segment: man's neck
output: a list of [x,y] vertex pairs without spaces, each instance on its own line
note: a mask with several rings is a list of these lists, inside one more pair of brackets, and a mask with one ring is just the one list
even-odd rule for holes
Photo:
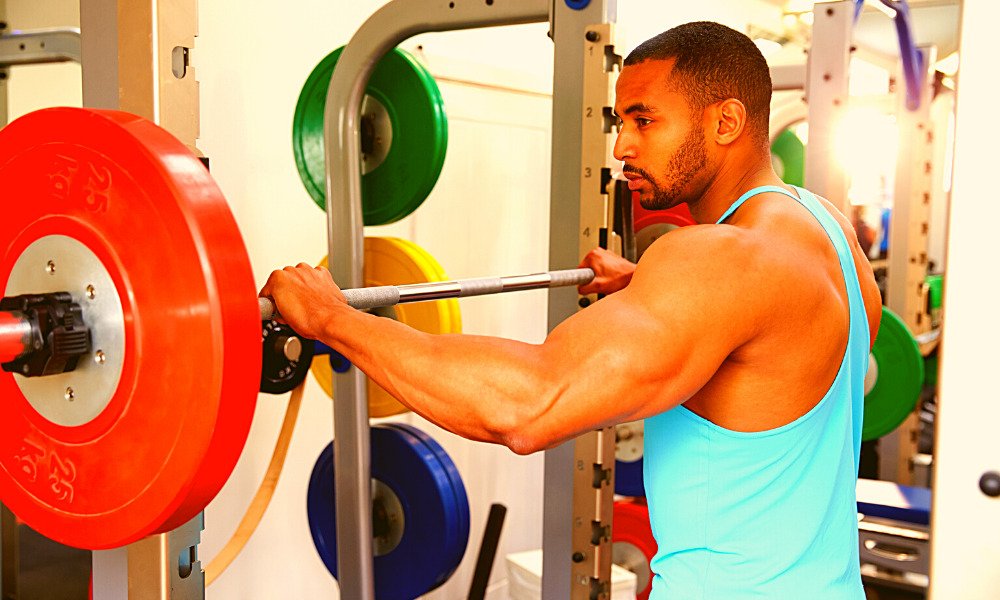
[[[733,161],[728,165],[724,165],[716,175],[699,200],[689,204],[693,216],[698,223],[715,223],[742,194],[756,187],[770,185],[775,185],[788,188],[776,174],[769,162],[757,161]],[[751,163],[751,169],[746,167]]]

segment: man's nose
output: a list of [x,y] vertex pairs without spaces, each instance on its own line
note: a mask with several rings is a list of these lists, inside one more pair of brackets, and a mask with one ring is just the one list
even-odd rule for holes
[[636,155],[633,137],[629,132],[623,130],[619,133],[614,146],[613,155],[618,160],[623,161],[627,158],[635,158]]

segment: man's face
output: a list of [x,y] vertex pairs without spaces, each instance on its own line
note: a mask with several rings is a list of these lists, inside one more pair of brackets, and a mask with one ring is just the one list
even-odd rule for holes
[[615,158],[624,162],[623,171],[629,182],[629,189],[639,192],[640,204],[647,209],[666,209],[691,200],[695,193],[692,183],[707,165],[708,160],[701,120],[692,116],[689,104],[683,94],[671,88],[669,74],[673,61],[651,61],[625,66],[617,82],[615,111],[621,120],[619,132],[614,151]]

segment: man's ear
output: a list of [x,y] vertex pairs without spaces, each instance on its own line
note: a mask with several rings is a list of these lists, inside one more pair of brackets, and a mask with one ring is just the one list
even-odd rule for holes
[[747,110],[742,102],[734,98],[730,98],[715,104],[712,108],[714,133],[715,141],[721,145],[727,145],[735,141],[742,135],[747,123]]

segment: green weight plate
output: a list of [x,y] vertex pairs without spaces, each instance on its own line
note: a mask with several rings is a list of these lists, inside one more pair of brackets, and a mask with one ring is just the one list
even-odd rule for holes
[[[447,145],[447,121],[440,92],[432,76],[407,52],[395,48],[379,62],[370,79],[362,109],[363,166],[362,187],[363,220],[366,226],[392,223],[412,213],[431,192],[442,169]],[[295,111],[293,125],[293,150],[299,175],[310,196],[325,211],[325,166],[323,142],[323,123],[327,90],[342,47],[325,57],[312,71],[301,91]]]
[[870,369],[874,369],[874,385],[865,394],[862,439],[866,441],[876,439],[893,431],[914,409],[920,394],[924,378],[924,363],[917,344],[904,322],[893,312],[883,306],[881,323],[876,340],[871,352],[872,362]]
[[941,308],[943,301],[943,277],[940,275],[929,275],[924,279],[929,289],[929,308],[932,310]]
[[772,160],[783,181],[789,185],[804,186],[804,171],[805,149],[803,142],[791,129],[784,129],[774,140],[771,146]]
[[925,373],[924,382],[924,386],[929,387],[936,388],[938,381],[939,361],[937,353],[933,353],[924,359],[924,369]]

